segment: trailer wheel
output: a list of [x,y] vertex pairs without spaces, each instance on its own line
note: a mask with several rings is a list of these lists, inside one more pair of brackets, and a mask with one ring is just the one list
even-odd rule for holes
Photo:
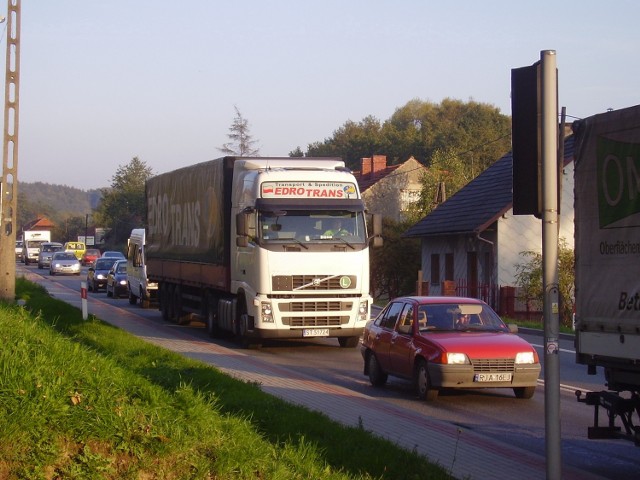
[[158,298],[159,304],[159,308],[161,312],[163,320],[167,322],[170,320],[169,315],[169,310],[168,299],[170,287],[164,282],[159,285]]
[[182,303],[181,290],[180,286],[176,285],[172,290],[170,297],[170,319],[171,321],[179,324],[182,313]]

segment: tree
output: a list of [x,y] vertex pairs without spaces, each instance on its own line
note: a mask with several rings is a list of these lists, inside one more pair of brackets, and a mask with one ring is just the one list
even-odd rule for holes
[[223,145],[219,150],[226,155],[239,156],[255,156],[259,154],[259,148],[254,148],[254,144],[258,142],[253,139],[249,132],[249,125],[248,120],[243,117],[238,108],[234,106],[236,115],[227,135],[231,141]]
[[384,243],[382,248],[373,248],[370,255],[372,290],[375,297],[392,298],[402,295],[414,293],[416,287],[417,273],[420,268],[421,260],[421,248],[419,239],[411,238],[402,238],[402,234],[410,227],[411,223],[407,222],[396,222],[389,219],[383,219],[383,231]]
[[[574,302],[575,265],[574,252],[562,238],[559,243],[558,257],[559,261],[558,266],[559,291],[560,303],[560,322],[567,327],[572,327],[572,317]],[[532,251],[524,251],[519,254],[529,260],[524,263],[516,265],[516,283],[522,290],[522,294],[527,301],[535,301],[542,304],[544,299],[542,268],[542,254]]]
[[425,165],[430,166],[434,155],[439,151],[454,152],[473,178],[510,150],[511,121],[509,117],[500,113],[496,107],[473,101],[466,102],[446,98],[440,104],[414,99],[397,109],[391,117],[383,123],[370,115],[359,122],[348,121],[333,133],[333,137],[308,145],[307,156],[341,156],[349,168],[357,171],[360,167],[360,159],[375,154],[385,154],[390,165],[403,162],[412,156]]
[[106,241],[115,248],[120,248],[126,245],[126,240],[132,228],[142,226],[145,216],[145,204],[144,197],[146,180],[153,175],[152,169],[137,157],[133,157],[129,164],[119,166],[111,180],[111,187],[102,189],[102,199],[94,213],[94,222],[110,230]]

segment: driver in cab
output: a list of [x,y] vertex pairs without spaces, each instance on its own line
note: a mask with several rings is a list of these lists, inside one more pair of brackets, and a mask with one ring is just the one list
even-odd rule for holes
[[323,236],[328,237],[339,237],[349,235],[351,234],[343,227],[343,223],[342,219],[333,219],[330,228],[326,230],[323,234]]

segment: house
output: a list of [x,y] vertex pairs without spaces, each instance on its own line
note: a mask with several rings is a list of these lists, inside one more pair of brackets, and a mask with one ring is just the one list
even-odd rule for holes
[[421,188],[421,178],[427,168],[412,157],[401,164],[388,166],[386,156],[382,155],[373,155],[371,158],[361,158],[361,170],[354,172],[365,205],[368,211],[377,213],[382,215],[382,217],[399,221],[403,219],[403,212],[407,211],[408,206],[419,199]]
[[[517,265],[529,261],[520,254],[525,251],[542,252],[542,224],[540,219],[530,215],[513,215],[512,176],[513,157],[510,152],[497,161],[464,187],[405,232],[404,236],[421,238],[422,262],[422,282],[427,282],[429,295],[444,295],[455,294],[481,298],[497,310],[501,310],[499,293],[500,287],[513,287],[516,283]],[[561,177],[562,190],[560,208],[559,237],[565,240],[568,246],[573,247],[573,136],[565,139],[564,152],[564,166]]]

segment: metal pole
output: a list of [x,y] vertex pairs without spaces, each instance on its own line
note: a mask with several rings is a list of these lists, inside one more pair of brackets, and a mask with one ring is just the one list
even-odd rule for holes
[[18,179],[18,131],[20,52],[20,0],[8,0],[7,39],[5,90],[4,125],[3,167],[0,185],[0,298],[13,303],[15,297],[15,284],[16,268],[15,249],[17,213]]
[[561,463],[559,352],[559,296],[558,273],[558,223],[559,219],[558,190],[558,114],[556,53],[552,50],[541,51],[541,86],[542,140],[542,193],[543,197],[542,238],[544,305],[544,333],[545,341],[544,364],[545,394],[546,470],[548,480],[562,480]]

